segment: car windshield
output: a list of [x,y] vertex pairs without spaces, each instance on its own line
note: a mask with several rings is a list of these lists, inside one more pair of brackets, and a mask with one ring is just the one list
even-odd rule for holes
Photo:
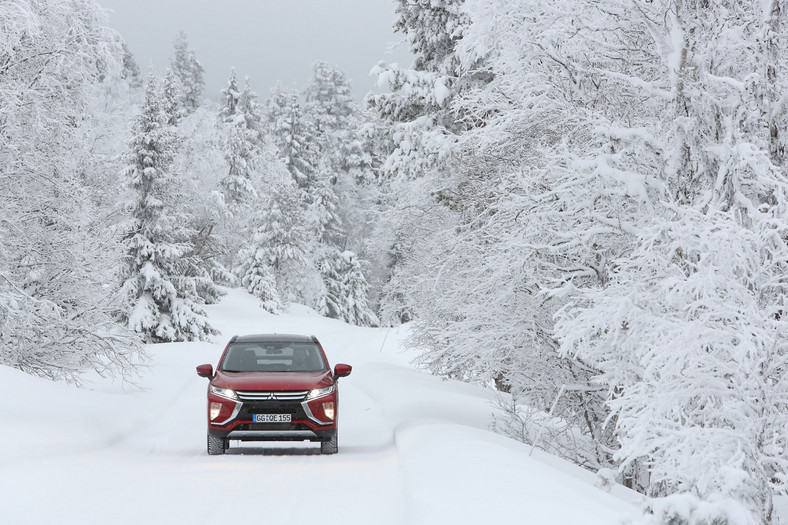
[[267,342],[265,343],[232,343],[229,348],[221,365],[220,370],[227,372],[315,372],[327,370],[321,353],[315,343],[287,342]]

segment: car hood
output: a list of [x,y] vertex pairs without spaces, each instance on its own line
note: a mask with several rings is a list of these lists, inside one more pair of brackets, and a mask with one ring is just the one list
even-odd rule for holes
[[292,391],[307,390],[332,384],[332,377],[329,370],[316,372],[231,372],[217,371],[212,381],[215,386],[237,390],[266,391]]

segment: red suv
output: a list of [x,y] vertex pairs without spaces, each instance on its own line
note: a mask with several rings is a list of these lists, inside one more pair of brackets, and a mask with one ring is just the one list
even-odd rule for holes
[[207,450],[210,455],[224,454],[230,440],[251,441],[320,441],[322,454],[333,454],[338,451],[337,426],[339,412],[337,379],[349,375],[353,367],[345,364],[337,364],[332,373],[322,347],[314,336],[270,334],[260,335],[234,336],[224,350],[215,373],[209,363],[197,367],[198,375],[211,379],[208,391],[208,419]]

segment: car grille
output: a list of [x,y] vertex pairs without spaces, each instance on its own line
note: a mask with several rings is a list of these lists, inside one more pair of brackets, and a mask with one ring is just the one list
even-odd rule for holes
[[291,401],[303,401],[308,393],[308,391],[235,391],[241,401],[261,401],[268,400]]
[[[307,416],[300,401],[296,400],[256,399],[252,401],[244,401],[238,414],[236,420],[242,422],[233,430],[255,430],[278,431],[311,430],[308,426],[304,424],[295,422],[306,420]],[[251,419],[254,414],[291,414],[293,422],[289,423],[251,423]],[[305,397],[306,392],[302,392],[302,397]]]

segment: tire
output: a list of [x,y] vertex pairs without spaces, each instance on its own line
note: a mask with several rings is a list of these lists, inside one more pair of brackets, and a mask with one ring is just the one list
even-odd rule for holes
[[336,454],[338,451],[338,435],[336,434],[328,440],[321,442],[321,454]]
[[212,436],[209,433],[207,436],[207,451],[209,455],[219,455],[223,454],[227,448],[227,441],[228,440]]

